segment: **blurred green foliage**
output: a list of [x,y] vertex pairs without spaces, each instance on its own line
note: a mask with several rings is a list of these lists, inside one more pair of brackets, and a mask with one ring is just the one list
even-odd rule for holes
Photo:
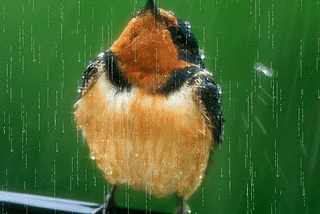
[[[188,202],[193,213],[319,213],[320,184],[319,151],[320,125],[320,67],[320,4],[318,0],[306,1],[295,0],[265,1],[256,0],[210,1],[193,0],[181,1],[176,0],[166,1],[157,0],[156,4],[165,9],[174,11],[179,17],[190,22],[200,48],[204,50],[206,67],[213,72],[215,79],[222,86],[224,116],[226,120],[224,142],[216,148],[204,182]],[[18,2],[3,0],[0,4],[0,128],[0,184],[1,190],[50,196],[102,203],[110,187],[91,159],[86,145],[76,127],[73,117],[73,104],[78,100],[77,87],[81,82],[81,75],[89,61],[100,52],[106,50],[115,41],[130,19],[130,14],[143,6],[146,1],[39,1],[35,0]],[[174,197],[162,198],[131,190],[129,186],[123,186],[117,191],[116,201],[122,207],[169,212],[175,210],[177,205]],[[273,71],[273,76],[268,76],[254,67],[256,61]]]

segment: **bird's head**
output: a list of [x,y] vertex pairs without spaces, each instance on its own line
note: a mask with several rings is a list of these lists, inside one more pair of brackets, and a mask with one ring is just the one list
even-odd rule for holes
[[170,71],[182,68],[193,66],[203,67],[203,63],[198,51],[198,45],[190,29],[190,26],[179,18],[173,13],[156,7],[152,0],[148,0],[145,6],[139,12],[135,13],[130,21],[115,43],[109,48],[119,58],[118,66],[120,67],[122,75],[132,84],[142,88],[151,89],[156,87],[166,81],[166,77],[169,76]]

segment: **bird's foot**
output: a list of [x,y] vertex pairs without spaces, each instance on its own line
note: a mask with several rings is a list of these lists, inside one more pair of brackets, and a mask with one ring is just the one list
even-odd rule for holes
[[178,214],[190,214],[191,212],[190,206],[188,205],[184,199],[181,199],[180,202],[180,206],[177,212],[175,213]]
[[106,214],[112,214],[116,213],[116,205],[114,197],[115,197],[115,191],[117,186],[116,185],[112,185],[110,189],[110,191],[107,196],[104,203],[95,214],[101,214],[99,213]]

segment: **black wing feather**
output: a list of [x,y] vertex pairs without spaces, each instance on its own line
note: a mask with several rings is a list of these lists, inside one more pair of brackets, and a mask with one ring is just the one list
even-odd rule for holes
[[215,142],[218,143],[222,142],[223,138],[223,124],[224,120],[222,115],[221,98],[221,90],[218,84],[214,81],[213,77],[209,75],[204,74],[202,75],[198,75],[200,76],[194,78],[193,82],[197,85],[197,89],[196,93],[198,97],[203,104],[207,112],[209,118],[212,124],[212,131],[214,139]]
[[87,91],[93,85],[96,79],[96,74],[98,73],[99,69],[103,69],[103,70],[106,74],[106,76],[112,84],[116,87],[119,92],[124,90],[125,89],[128,91],[132,90],[131,89],[131,85],[123,76],[117,63],[119,60],[118,56],[113,52],[109,50],[100,55],[99,53],[98,57],[91,61],[82,75],[82,77],[83,81],[82,86],[79,87],[80,96],[83,96],[86,90]]

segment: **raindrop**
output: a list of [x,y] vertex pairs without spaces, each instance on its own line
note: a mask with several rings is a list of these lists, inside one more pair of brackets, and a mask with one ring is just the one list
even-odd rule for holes
[[261,72],[267,76],[270,77],[272,77],[274,73],[273,69],[269,68],[265,66],[261,63],[256,61],[253,67],[254,67],[254,69]]
[[105,172],[107,175],[111,175],[113,173],[111,167],[106,167],[105,170]]
[[187,27],[189,30],[191,28],[191,24],[187,21],[184,22],[184,23]]
[[200,49],[199,52],[199,54],[202,60],[205,58],[205,51],[202,49]]

